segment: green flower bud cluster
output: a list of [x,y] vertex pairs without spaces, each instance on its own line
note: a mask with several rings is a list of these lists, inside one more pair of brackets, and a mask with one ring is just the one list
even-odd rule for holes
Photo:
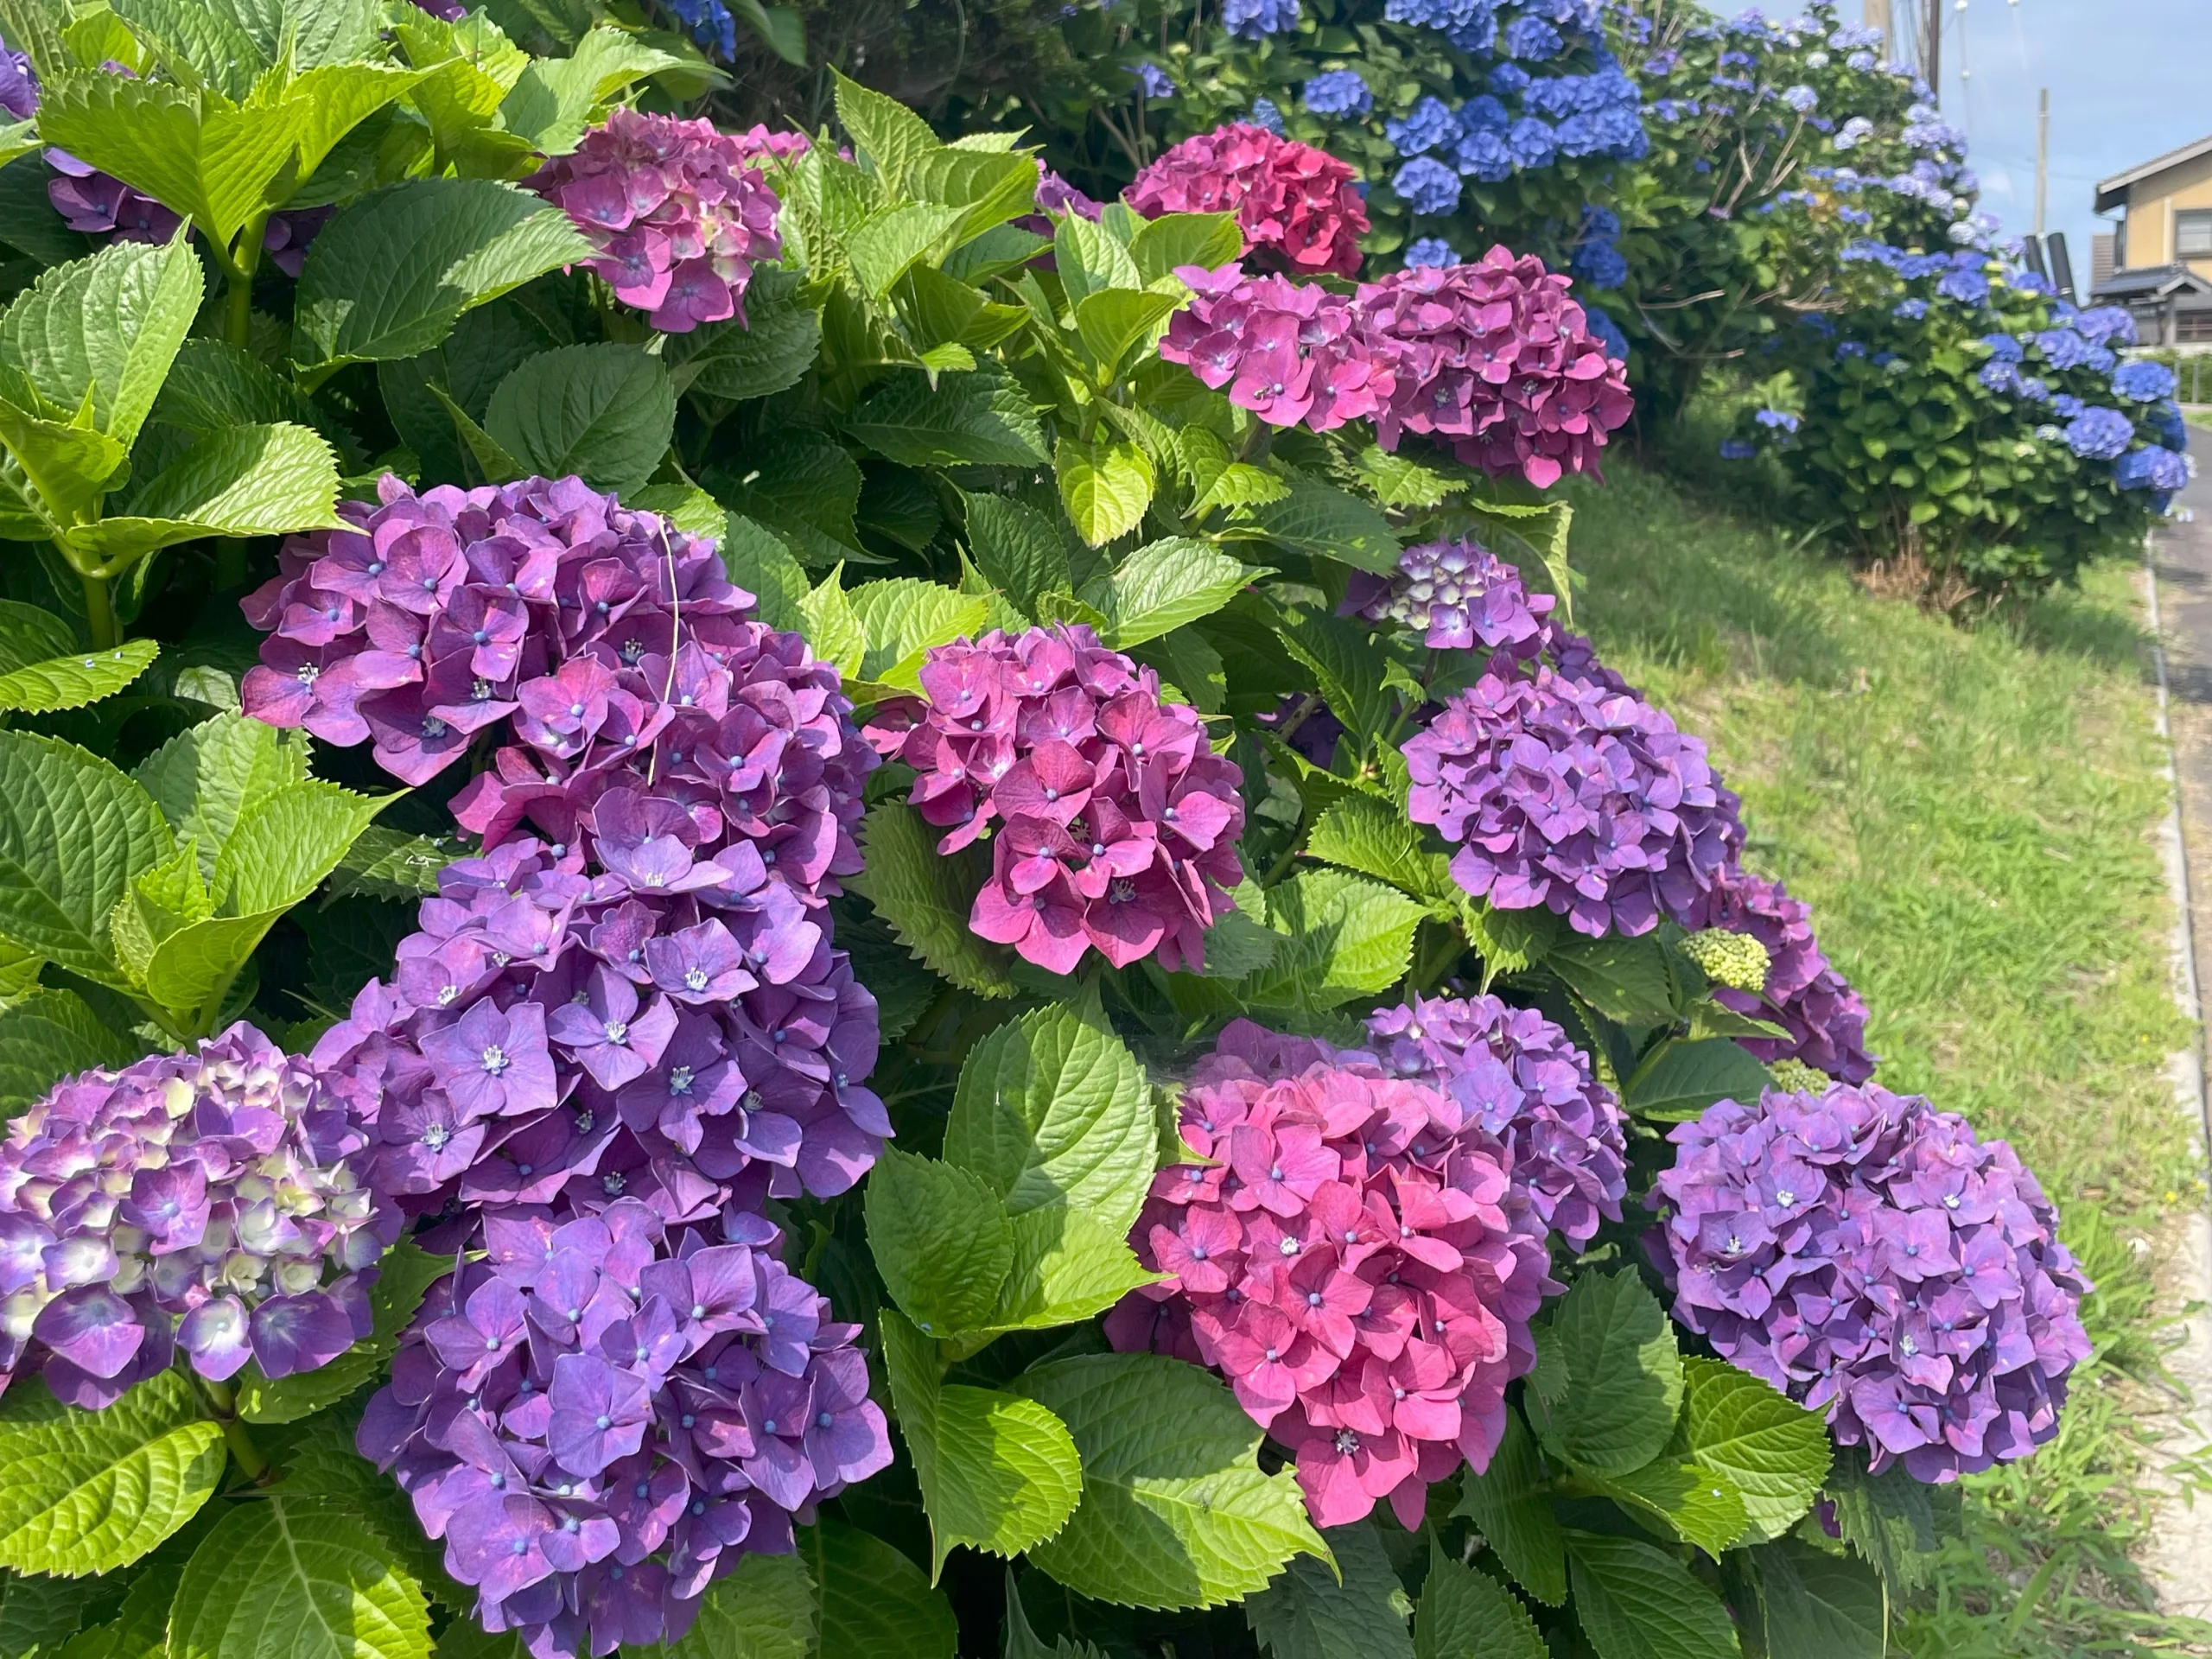
[[1769,952],[1756,938],[1723,929],[1709,929],[1688,935],[1681,942],[1681,950],[1716,984],[1754,995],[1763,991],[1770,965]]

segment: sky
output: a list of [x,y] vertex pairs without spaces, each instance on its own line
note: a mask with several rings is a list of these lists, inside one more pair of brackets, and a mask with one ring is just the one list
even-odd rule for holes
[[2079,280],[2088,283],[2091,233],[2112,228],[2092,210],[2094,182],[2212,133],[2212,0],[1935,0],[1946,12],[1942,101],[1946,119],[1969,133],[1969,155],[1983,184],[1982,207],[2002,219],[2009,233],[2026,232],[2033,223],[2037,89],[2047,85],[2051,92],[2049,228],[2065,230]]

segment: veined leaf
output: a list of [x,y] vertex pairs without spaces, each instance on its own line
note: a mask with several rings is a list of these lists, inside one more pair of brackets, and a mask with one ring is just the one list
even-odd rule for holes
[[201,1543],[185,1570],[171,1613],[169,1649],[173,1659],[426,1659],[429,1651],[428,1605],[421,1586],[397,1564],[376,1535],[339,1503],[275,1496],[232,1509]]
[[1681,1540],[1701,1549],[1716,1560],[1744,1535],[1746,1523],[1744,1497],[1729,1478],[1697,1464],[1662,1456],[1637,1469],[1598,1481],[1605,1492],[1630,1510],[1655,1518]]
[[924,1334],[946,1336],[986,1325],[1014,1261],[1014,1239],[1003,1206],[982,1179],[956,1166],[893,1149],[884,1151],[866,1188],[865,1210],[871,1250],[892,1296]]
[[1452,1514],[1471,1518],[1517,1584],[1538,1600],[1554,1607],[1565,1603],[1568,1589],[1564,1535],[1548,1492],[1542,1491],[1542,1475],[1535,1442],[1517,1410],[1507,1407],[1505,1432],[1486,1471],[1465,1475],[1462,1497]]
[[932,582],[905,578],[865,583],[846,596],[868,639],[858,677],[914,693],[919,690],[918,671],[928,650],[981,631],[989,612],[986,601]]
[[940,142],[925,122],[896,100],[833,72],[835,105],[838,120],[859,149],[894,189],[904,186],[909,170],[920,158],[940,147]]
[[1600,1659],[1732,1659],[1741,1649],[1726,1606],[1675,1558],[1650,1545],[1628,1538],[1570,1531],[1567,1537],[1576,1615]]
[[137,639],[109,651],[66,656],[17,668],[0,675],[0,710],[42,714],[80,707],[118,692],[144,672],[158,655],[158,645],[150,639]]
[[1387,575],[1395,571],[1402,546],[1395,531],[1376,508],[1351,494],[1302,474],[1290,477],[1286,495],[1245,508],[1243,518],[1254,531],[1287,550]]
[[640,1656],[652,1655],[657,1659],[806,1659],[814,1651],[818,1618],[816,1591],[804,1558],[797,1553],[777,1554],[747,1551],[734,1571],[715,1580],[704,1594],[693,1629],[675,1643],[633,1649]]
[[1669,1442],[1680,1409],[1684,1389],[1681,1359],[1664,1312],[1632,1271],[1584,1274],[1553,1310],[1550,1322],[1538,1338],[1538,1347],[1554,1352],[1565,1365],[1568,1386],[1554,1399],[1532,1391],[1527,1401],[1532,1421],[1548,1450],[1597,1476],[1624,1476],[1650,1462]]
[[842,1659],[955,1659],[958,1631],[953,1611],[943,1595],[931,1586],[923,1571],[893,1545],[843,1522],[826,1517],[799,1534],[798,1553],[817,1585],[821,1611],[817,1653]]
[[90,401],[92,429],[127,449],[134,444],[200,308],[204,287],[200,262],[182,234],[164,245],[117,242],[90,258],[47,270],[0,315],[0,365],[22,371],[47,409],[67,420]]
[[1062,437],[1054,458],[1062,500],[1077,530],[1089,545],[1097,548],[1119,538],[1141,524],[1155,488],[1157,473],[1142,449],[1130,442],[1108,440],[1089,444]]
[[1245,983],[1244,995],[1255,1005],[1287,1009],[1327,1008],[1386,988],[1406,975],[1414,935],[1426,908],[1390,888],[1335,870],[1311,870],[1294,876],[1268,891],[1270,927],[1287,938],[1267,966]]
[[1016,990],[1009,976],[1012,951],[975,937],[967,924],[974,893],[982,877],[975,859],[964,854],[949,859],[937,851],[938,833],[911,808],[898,802],[884,802],[868,810],[861,836],[868,868],[846,884],[868,899],[912,954],[934,971],[963,988],[987,997],[1011,997]]
[[1696,1117],[1721,1098],[1756,1101],[1771,1079],[1763,1065],[1732,1039],[1717,1037],[1695,1040],[1672,1039],[1631,1077],[1624,1093],[1624,1103],[1639,1116],[1656,1122],[1680,1122]]
[[1896,1650],[1887,1639],[1886,1601],[1881,1580],[1862,1562],[1848,1555],[1830,1554],[1790,1536],[1755,1549],[1766,1652],[1773,1656],[1817,1655],[1821,1659],[1882,1659]]
[[1692,1356],[1685,1359],[1686,1409],[1677,1446],[1700,1465],[1725,1474],[1742,1495],[1751,1543],[1765,1542],[1783,1535],[1806,1513],[1830,1470],[1833,1451],[1821,1414],[1799,1406],[1761,1379],[1716,1359]]
[[920,370],[893,370],[874,387],[844,423],[845,429],[876,453],[901,464],[919,467],[970,464],[1040,467],[1051,459],[1038,418],[1018,380],[995,366],[969,372],[931,378]]
[[1034,509],[1002,495],[963,493],[968,543],[978,569],[1025,615],[1033,615],[1039,594],[1053,589],[1071,592],[1074,585],[1067,550],[1052,524]]
[[1273,1659],[1414,1659],[1414,1646],[1405,1623],[1411,1606],[1372,1522],[1362,1521],[1322,1532],[1334,1566],[1318,1557],[1294,1557],[1280,1576],[1243,1604],[1247,1623]]
[[282,423],[223,428],[205,435],[144,486],[122,499],[120,512],[67,531],[63,539],[72,552],[107,563],[133,558],[162,547],[205,537],[249,537],[337,526],[338,474],[335,457],[326,440],[304,428]]
[[533,58],[523,70],[499,107],[504,126],[544,156],[567,155],[575,149],[589,117],[598,106],[632,82],[664,70],[685,67],[685,60],[663,51],[627,30],[603,23],[591,28],[568,58]]
[[1444,1555],[1440,1548],[1433,1550],[1415,1623],[1414,1659],[1546,1659],[1548,1649],[1525,1606],[1494,1580]]
[[12,1116],[44,1095],[57,1081],[95,1066],[120,1067],[139,1057],[139,1045],[105,1026],[79,996],[68,990],[41,988],[0,1010],[0,1116]]
[[308,761],[304,733],[282,731],[239,715],[222,714],[175,735],[140,764],[134,775],[178,834],[196,839],[203,876],[213,880],[216,859],[245,806],[288,785],[306,780]]
[[1233,213],[1170,213],[1146,223],[1130,241],[1128,251],[1145,284],[1172,276],[1180,267],[1197,266],[1211,270],[1241,257],[1244,241]]
[[995,1303],[987,1315],[950,1332],[959,1351],[971,1353],[1003,1332],[1073,1324],[1105,1311],[1131,1291],[1160,1277],[1144,1268],[1128,1245],[1125,1234],[1083,1210],[1052,1208],[1028,1211],[1011,1218],[1011,1265]]
[[687,334],[669,336],[662,354],[675,389],[733,401],[767,397],[797,385],[818,354],[822,334],[819,310],[802,298],[803,274],[782,265],[757,268],[745,295],[746,320],[707,324]]
[[1265,568],[1249,568],[1208,543],[1187,537],[1174,537],[1136,549],[1110,573],[1085,584],[1079,595],[1108,619],[1109,644],[1126,650],[1214,613],[1250,583],[1273,573]]
[[1428,849],[1420,830],[1388,804],[1371,797],[1352,793],[1329,806],[1310,832],[1306,850],[1312,857],[1383,880],[1428,904],[1457,907],[1458,887],[1450,876],[1448,858]]
[[453,1270],[450,1257],[431,1255],[409,1239],[403,1239],[379,1259],[377,1281],[368,1291],[373,1323],[372,1334],[321,1369],[270,1380],[253,1361],[238,1376],[238,1414],[251,1423],[280,1424],[298,1421],[331,1406],[376,1378],[397,1349],[401,1334],[413,1320],[429,1290]]
[[1055,226],[1054,254],[1057,271],[1070,305],[1078,306],[1093,293],[1113,289],[1141,289],[1146,284],[1128,247],[1102,223],[1072,213],[1059,219]]
[[676,416],[675,391],[659,359],[637,346],[601,342],[566,346],[530,358],[505,379],[493,394],[482,423],[490,436],[531,473],[547,477],[581,475],[592,487],[626,496],[643,487],[668,450]]
[[154,803],[137,783],[105,760],[62,741],[21,732],[0,732],[0,933],[58,964],[105,983],[120,982],[106,933],[108,917],[136,874],[170,855],[175,840]]

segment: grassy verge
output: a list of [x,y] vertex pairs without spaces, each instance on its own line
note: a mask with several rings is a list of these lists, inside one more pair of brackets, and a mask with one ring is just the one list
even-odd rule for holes
[[1624,464],[1575,499],[1574,560],[1589,579],[1577,613],[1615,665],[1711,742],[1723,773],[1745,798],[1753,862],[1812,904],[1824,947],[1866,996],[1882,1082],[1966,1113],[1983,1134],[2006,1136],[2042,1176],[2107,1291],[2092,1311],[2104,1357],[2079,1376],[2064,1433],[2031,1462],[1972,1483],[1968,1542],[1955,1552],[1942,1592],[1906,1619],[1910,1648],[1924,1655],[2025,1656],[2170,1648],[2193,1634],[2159,1621],[2126,1553],[2147,1522],[2141,1478],[2157,1458],[2139,1421],[2157,1350],[2146,1283],[2116,1235],[2147,1229],[2198,1188],[2186,1132],[2164,1067],[2190,1035],[2167,990],[2167,898],[2150,830],[2166,804],[2128,569],[2094,570],[2080,591],[2051,594],[1965,628],[1862,590],[1840,567],[1769,530],[1702,507],[1670,482]]

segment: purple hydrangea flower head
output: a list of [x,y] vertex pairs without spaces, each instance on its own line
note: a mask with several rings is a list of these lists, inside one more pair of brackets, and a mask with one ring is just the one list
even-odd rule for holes
[[39,82],[28,54],[9,48],[0,41],[0,110],[16,121],[31,120],[38,111],[40,96]]
[[2115,460],[2126,452],[2134,437],[2133,423],[2125,415],[2107,408],[2091,406],[2082,409],[2065,427],[2065,440],[2075,455],[2086,460]]
[[1739,1038],[1740,1046],[1767,1065],[1794,1059],[1847,1083],[1861,1084],[1872,1075],[1877,1060],[1865,1047],[1866,1005],[1817,946],[1808,906],[1790,897],[1781,885],[1735,868],[1722,873],[1707,925],[1758,940],[1766,953],[1768,965],[1763,986],[1756,993],[1720,984],[1713,988],[1715,999],[1735,1011],[1779,1025],[1790,1033],[1788,1041],[1768,1038]]
[[1671,1133],[1677,1154],[1649,1201],[1664,1214],[1651,1249],[1675,1287],[1675,1316],[1732,1363],[1824,1414],[1839,1445],[1866,1446],[1876,1473],[1898,1462],[1919,1480],[1942,1483],[2024,1455],[2056,1433],[2069,1371],[2090,1353],[2077,1310],[2090,1285],[2056,1236],[2056,1216],[2038,1185],[2004,1141],[1980,1142],[1962,1118],[1876,1086],[1836,1084],[1817,1096],[1770,1089],[1754,1106],[1726,1099]]
[[1485,997],[1422,999],[1369,1017],[1370,1045],[1387,1072],[1424,1084],[1450,1096],[1466,1115],[1465,1135],[1484,1135],[1516,1193],[1523,1195],[1543,1224],[1580,1249],[1595,1235],[1601,1218],[1618,1220],[1625,1189],[1625,1143],[1623,1113],[1611,1092],[1595,1078],[1589,1057],[1541,1014]]
[[950,854],[993,829],[993,874],[974,900],[970,928],[1054,973],[1069,974],[1093,947],[1118,967],[1154,956],[1167,969],[1203,966],[1203,931],[1232,906],[1226,891],[1243,879],[1234,846],[1244,823],[1238,767],[1212,752],[1196,712],[1185,704],[1162,702],[1156,672],[1101,645],[1088,627],[1069,626],[932,648],[920,672],[925,698],[882,704],[866,734],[884,758],[901,760],[918,774],[910,799],[925,821],[946,830],[938,850]]
[[708,1228],[671,1228],[647,1205],[629,1200],[560,1224],[531,1215],[487,1224],[485,1255],[433,1287],[357,1432],[359,1451],[396,1476],[429,1537],[444,1541],[447,1571],[478,1592],[477,1619],[488,1632],[517,1631],[536,1659],[572,1659],[677,1639],[689,1629],[706,1587],[753,1551],[785,1552],[820,1502],[888,1465],[892,1454],[882,1411],[868,1399],[866,1361],[851,1344],[860,1327],[830,1321],[826,1301],[778,1261],[766,1229],[734,1239]]
[[1434,1087],[1388,1076],[1370,1060],[1236,1021],[1194,1071],[1179,1107],[1183,1143],[1201,1160],[1161,1171],[1131,1236],[1141,1261],[1169,1278],[1130,1295],[1107,1318],[1107,1335],[1119,1350],[1163,1350],[1221,1371],[1249,1414],[1294,1453],[1309,1513],[1323,1527],[1357,1522],[1385,1498],[1408,1526],[1418,1526],[1429,1485],[1466,1465],[1485,1469],[1504,1429],[1504,1387],[1535,1363],[1528,1322],[1557,1285],[1548,1278],[1543,1230],[1467,1108]]
[[62,1082],[13,1122],[0,1148],[0,1389],[19,1371],[37,1368],[57,1398],[85,1408],[105,1408],[130,1387],[168,1366],[178,1350],[201,1376],[226,1380],[252,1361],[270,1378],[320,1369],[370,1332],[367,1288],[401,1219],[365,1179],[369,1139],[360,1115],[252,1027],[241,1022],[190,1052],[150,1057],[119,1071],[93,1070]]
[[1357,70],[1346,68],[1325,72],[1306,79],[1301,90],[1301,101],[1309,111],[1320,115],[1364,117],[1373,107],[1373,96],[1365,81]]
[[1516,568],[1474,542],[1462,539],[1432,542],[1406,548],[1400,555],[1398,575],[1388,579],[1362,571],[1353,575],[1340,613],[1358,615],[1376,625],[1392,622],[1423,632],[1423,643],[1428,649],[1495,650],[1526,645],[1539,639],[1555,601],[1550,594],[1529,595]]
[[1355,419],[1373,418],[1385,407],[1396,383],[1389,362],[1367,337],[1352,302],[1315,283],[1296,283],[1276,273],[1248,277],[1237,264],[1211,271],[1191,266],[1176,273],[1192,291],[1192,302],[1174,315],[1158,350],[1165,360],[1185,365],[1202,381],[1274,426],[1305,425],[1317,431],[1328,431]]
[[2124,307],[2109,305],[2090,308],[2078,312],[2072,320],[2071,325],[2075,331],[2096,346],[2133,346],[2138,343],[2138,331],[2133,315]]
[[1251,124],[1233,124],[1181,141],[1141,171],[1124,194],[1130,207],[1147,219],[1172,213],[1228,213],[1235,215],[1249,251],[1276,261],[1294,274],[1356,275],[1361,261],[1357,239],[1370,226],[1351,168],[1320,151]]
[[1475,264],[1405,270],[1360,288],[1355,302],[1368,340],[1395,372],[1391,397],[1376,417],[1378,440],[1394,448],[1403,429],[1427,435],[1451,448],[1461,461],[1497,476],[1517,473],[1539,489],[1551,486],[1567,472],[1594,472],[1608,433],[1625,423],[1634,409],[1624,368],[1588,330],[1583,308],[1568,296],[1569,279],[1550,272],[1533,256],[1516,257],[1500,245]]
[[1432,825],[1456,849],[1451,870],[1462,888],[1502,909],[1548,908],[1587,936],[1648,933],[1664,915],[1692,931],[1708,926],[1723,877],[1744,842],[1737,800],[1712,772],[1702,741],[1678,731],[1672,720],[1594,662],[1586,641],[1548,629],[1541,644],[1551,658],[1500,650],[1477,685],[1458,693],[1404,749],[1412,782],[1408,810],[1414,823]]
[[646,313],[651,326],[665,333],[690,332],[703,323],[731,319],[745,323],[744,296],[755,266],[780,257],[777,193],[750,163],[748,146],[709,123],[617,108],[602,125],[588,130],[574,153],[554,159],[527,181],[528,187],[561,207],[600,253],[589,264],[623,303]]

